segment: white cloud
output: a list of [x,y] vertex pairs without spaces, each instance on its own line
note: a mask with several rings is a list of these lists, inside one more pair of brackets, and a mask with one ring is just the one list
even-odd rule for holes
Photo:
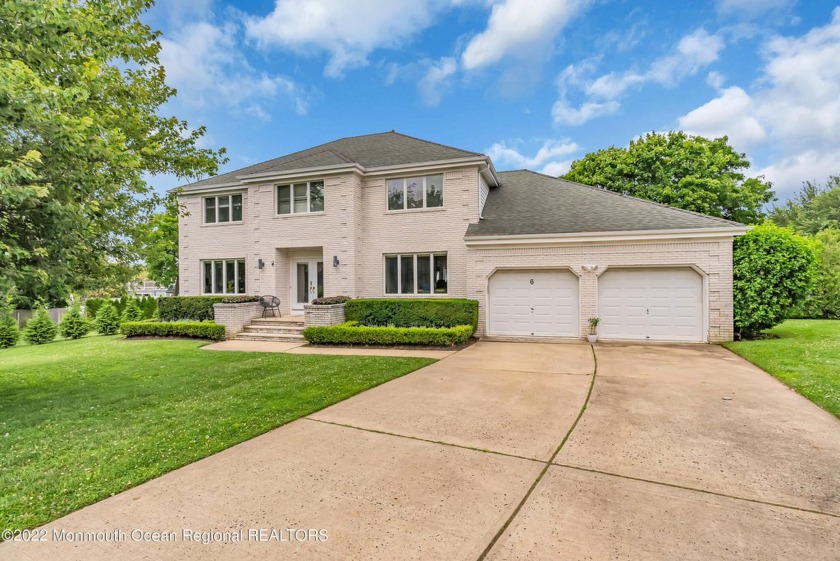
[[620,103],[611,100],[602,103],[596,102],[585,102],[578,108],[572,107],[565,99],[560,99],[554,103],[552,110],[552,115],[554,123],[558,125],[581,125],[594,118],[615,113],[620,109]]
[[[840,58],[840,8],[835,8],[832,20],[827,26],[815,28],[800,37],[777,37],[768,41],[764,48],[766,64],[756,90],[749,94],[741,88],[728,88],[720,92],[718,97],[680,118],[680,123],[702,130],[704,118],[708,120],[706,126],[718,133],[726,133],[742,142],[761,146],[774,153],[774,162],[761,170],[783,192],[795,189],[805,180],[825,177],[840,170],[840,66],[837,62]],[[765,138],[761,137],[760,130],[765,131]]]
[[[527,156],[514,147],[510,146],[505,141],[495,143],[485,151],[499,168],[519,168],[536,169],[542,173],[556,176],[566,172],[570,167],[572,160],[567,157],[579,151],[580,147],[575,143],[566,139],[546,139],[533,156]],[[513,145],[520,145],[524,143],[520,140],[516,140]]]
[[465,69],[474,70],[496,63],[511,54],[535,55],[535,51],[541,51],[561,32],[563,28],[589,4],[591,0],[502,0],[493,4],[486,29],[472,38],[463,52],[461,60]]
[[418,89],[424,101],[428,105],[438,105],[442,98],[442,90],[448,87],[450,77],[455,74],[457,67],[457,63],[455,59],[451,57],[443,57],[438,62],[431,65],[418,83]]
[[205,21],[188,24],[168,37],[161,38],[160,60],[166,70],[167,82],[178,90],[178,101],[196,106],[223,105],[234,107],[243,107],[246,112],[264,120],[271,119],[262,104],[275,101],[279,98],[289,100],[298,114],[306,114],[308,107],[308,96],[303,88],[287,77],[270,75],[257,71],[251,67],[239,46],[239,28],[231,22],[220,27]]
[[725,76],[715,71],[712,71],[707,74],[706,83],[710,86],[715,89],[721,89],[725,82],[726,81]]
[[797,0],[717,0],[716,7],[719,14],[726,16],[738,15],[750,18],[759,16],[768,12],[781,11],[793,6]]
[[265,17],[251,17],[246,20],[247,35],[263,47],[275,46],[291,49],[299,53],[326,52],[330,57],[325,69],[325,75],[339,78],[346,70],[366,65],[368,55],[377,48],[394,48],[405,44],[430,25],[438,12],[448,7],[450,3],[444,0],[419,0],[408,2],[387,0],[276,0],[274,10]]
[[724,45],[723,39],[717,35],[713,35],[701,28],[681,38],[673,53],[654,60],[645,72],[629,71],[621,73],[611,73],[601,76],[586,87],[587,94],[603,99],[614,99],[621,96],[628,88],[650,82],[657,83],[666,86],[672,86],[686,77],[695,74],[701,69],[716,61]]

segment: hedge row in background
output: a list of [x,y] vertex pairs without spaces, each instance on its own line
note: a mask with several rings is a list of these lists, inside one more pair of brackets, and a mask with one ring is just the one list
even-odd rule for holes
[[149,336],[160,337],[185,337],[217,340],[223,340],[225,336],[225,327],[211,322],[165,322],[142,321],[138,322],[127,322],[120,325],[120,332],[127,337]]
[[466,299],[448,299],[430,298],[422,299],[384,298],[382,299],[359,299],[351,300],[346,303],[345,316],[348,321],[356,321],[359,325],[373,327],[384,326],[409,327],[447,328],[466,325],[471,326],[474,333],[478,323],[478,301]]
[[118,299],[96,298],[90,298],[85,301],[85,314],[88,319],[94,319],[102,305],[106,302],[113,304],[116,309],[118,316],[122,317],[127,306],[131,303],[137,306],[142,313],[141,319],[147,319],[152,318],[158,306],[157,299],[147,296],[137,298],[133,297],[125,297]]
[[354,320],[339,325],[329,326],[308,327],[303,331],[303,335],[308,342],[314,344],[353,345],[381,345],[385,346],[400,345],[440,346],[447,347],[465,343],[471,336],[474,331],[474,326],[468,325],[440,328],[416,327],[370,327],[358,325]]
[[254,302],[258,301],[260,297],[252,296],[170,296],[157,299],[160,321],[177,321],[181,320],[206,321],[215,319],[213,305],[217,303],[235,303]]

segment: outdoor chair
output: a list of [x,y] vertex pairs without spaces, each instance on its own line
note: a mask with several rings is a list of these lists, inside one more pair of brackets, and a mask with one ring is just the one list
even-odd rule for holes
[[279,311],[280,300],[278,297],[270,295],[264,295],[260,297],[259,302],[263,309],[262,313],[262,317],[265,318],[269,310],[271,311],[272,317],[275,317],[275,309],[277,312],[276,317],[280,317],[280,309]]

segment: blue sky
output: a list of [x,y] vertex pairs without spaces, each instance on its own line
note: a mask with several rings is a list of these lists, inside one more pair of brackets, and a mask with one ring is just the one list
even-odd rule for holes
[[[558,176],[585,153],[613,145],[624,146],[644,132],[680,129],[712,137],[726,134],[737,149],[746,153],[753,165],[749,173],[770,178],[781,200],[797,190],[804,180],[824,181],[829,174],[840,174],[840,8],[836,2],[816,0],[619,1],[599,0],[261,0],[246,2],[215,0],[160,0],[144,19],[163,33],[161,58],[170,84],[180,92],[164,109],[196,126],[207,126],[206,146],[228,148],[227,171],[342,137],[391,130],[491,155],[498,170],[528,168]],[[159,190],[180,184],[175,178],[161,177],[151,179]]]

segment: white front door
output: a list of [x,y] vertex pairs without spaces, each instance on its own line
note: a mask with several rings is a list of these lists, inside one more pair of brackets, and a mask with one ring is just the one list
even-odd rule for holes
[[317,297],[323,296],[323,262],[318,259],[294,259],[291,263],[291,309],[294,311],[302,311],[305,304],[309,303]]
[[601,339],[677,341],[686,342],[703,342],[703,296],[702,279],[698,273],[689,267],[675,268],[629,269],[609,269],[598,278],[598,315],[602,319],[597,331]]
[[577,276],[567,270],[506,270],[497,272],[489,279],[488,311],[490,335],[575,337],[579,337],[578,288],[579,282]]

